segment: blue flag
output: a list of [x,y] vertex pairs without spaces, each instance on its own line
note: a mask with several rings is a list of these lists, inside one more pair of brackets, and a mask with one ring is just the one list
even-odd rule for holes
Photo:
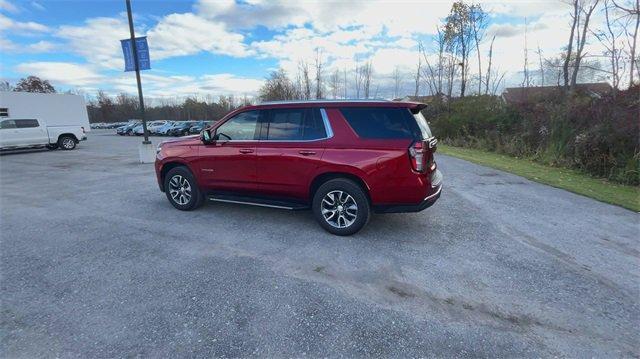
[[[139,70],[145,70],[150,69],[150,61],[149,50],[146,36],[144,37],[138,37],[135,39],[138,59]],[[130,71],[135,71],[134,59],[132,45],[130,39],[121,40],[122,47],[125,63],[125,72]]]

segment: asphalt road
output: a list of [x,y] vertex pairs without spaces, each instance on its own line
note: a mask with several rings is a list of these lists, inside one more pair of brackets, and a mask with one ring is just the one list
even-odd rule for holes
[[446,178],[442,197],[432,208],[417,214],[375,215],[366,228],[348,239],[329,235],[314,222],[311,213],[215,203],[193,212],[177,212],[158,190],[151,165],[136,164],[139,138],[117,137],[109,131],[95,131],[74,151],[38,151],[0,156],[1,357],[247,357],[370,357],[451,357],[640,357],[640,214],[443,155],[436,157]]

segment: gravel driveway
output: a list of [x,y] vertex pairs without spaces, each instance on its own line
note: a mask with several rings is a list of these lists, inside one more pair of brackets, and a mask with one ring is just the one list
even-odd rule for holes
[[40,151],[0,155],[0,254],[1,266],[0,357],[236,357],[240,356],[299,357],[439,356],[474,357],[603,357],[640,355],[640,214],[444,155],[436,157],[446,180],[442,196],[432,208],[417,214],[375,215],[367,227],[355,236],[345,238],[330,236],[315,223],[311,213],[215,203],[193,212],[177,212],[158,190],[151,165],[136,164],[139,138],[114,136],[111,131],[95,131],[74,151]]

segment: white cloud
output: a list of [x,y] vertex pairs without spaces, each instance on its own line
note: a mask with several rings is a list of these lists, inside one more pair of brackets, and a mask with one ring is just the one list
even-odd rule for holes
[[3,10],[9,12],[14,13],[18,12],[18,8],[7,0],[0,0],[0,10]]
[[34,22],[30,21],[28,22],[23,22],[15,21],[7,17],[0,13],[0,31],[9,30],[13,33],[30,33],[37,32],[41,33],[43,32],[50,31],[48,27],[39,23]]
[[124,64],[120,42],[120,40],[129,37],[128,25],[125,17],[122,15],[116,18],[103,17],[86,19],[83,26],[61,26],[56,33],[57,36],[66,40],[70,50],[82,56],[90,63],[104,68],[115,69],[122,69]]
[[188,55],[204,51],[238,57],[246,56],[250,53],[243,42],[244,36],[240,34],[228,32],[224,24],[199,17],[191,13],[172,14],[163,18],[152,28],[147,33],[150,48],[154,58],[160,59],[170,57]]
[[35,75],[49,80],[53,83],[82,87],[82,86],[100,83],[104,80],[103,76],[92,70],[88,66],[79,64],[62,62],[29,62],[16,66],[16,71],[24,74]]

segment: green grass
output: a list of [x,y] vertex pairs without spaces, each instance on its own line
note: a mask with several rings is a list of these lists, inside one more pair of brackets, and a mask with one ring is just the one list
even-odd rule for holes
[[455,147],[439,144],[437,152],[452,156],[482,165],[490,167],[515,174],[540,183],[563,189],[604,202],[617,205],[640,213],[640,187],[617,184],[601,179],[594,178],[574,170],[548,166],[526,159],[512,157],[491,152],[465,148]]

